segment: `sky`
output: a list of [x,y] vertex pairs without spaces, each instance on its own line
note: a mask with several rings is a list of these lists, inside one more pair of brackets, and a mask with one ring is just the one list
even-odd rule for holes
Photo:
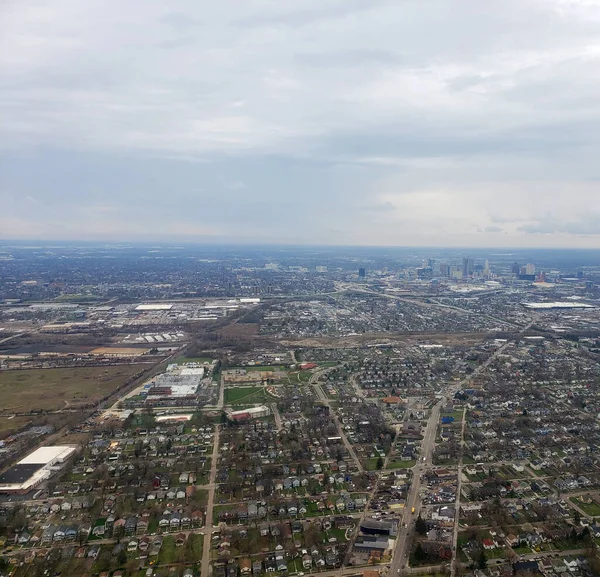
[[22,239],[413,246],[600,247],[600,3],[592,0],[231,0],[3,0],[0,11],[0,239]]

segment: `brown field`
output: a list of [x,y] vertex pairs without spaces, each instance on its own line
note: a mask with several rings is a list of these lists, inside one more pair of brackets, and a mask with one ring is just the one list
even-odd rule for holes
[[0,440],[6,438],[12,434],[17,432],[23,427],[30,423],[32,419],[29,417],[22,416],[24,417],[14,417],[10,419],[4,417],[0,418]]
[[220,336],[225,338],[226,337],[234,339],[242,339],[251,338],[257,336],[259,331],[259,323],[234,323],[229,325],[218,331]]
[[124,384],[126,380],[151,365],[145,364],[115,366],[20,370],[9,370],[0,372],[0,388],[1,410],[5,413],[35,410],[54,410],[91,404],[95,404]]

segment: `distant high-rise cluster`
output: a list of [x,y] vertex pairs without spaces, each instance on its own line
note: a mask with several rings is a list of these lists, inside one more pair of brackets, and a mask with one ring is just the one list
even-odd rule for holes
[[463,266],[462,270],[463,278],[466,278],[472,276],[474,271],[475,266],[474,259],[468,257],[464,257],[463,260]]

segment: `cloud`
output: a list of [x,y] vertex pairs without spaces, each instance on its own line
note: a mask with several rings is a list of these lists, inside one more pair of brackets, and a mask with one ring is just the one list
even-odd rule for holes
[[478,229],[478,232],[487,233],[503,233],[507,232],[502,228],[497,226],[486,226],[488,227]]
[[[598,195],[600,134],[600,81],[591,72],[600,66],[600,6],[592,2],[517,0],[495,3],[334,0],[217,2],[133,0],[124,4],[116,0],[8,2],[0,10],[0,113],[4,123],[0,146],[0,235],[11,236],[70,234],[109,238],[147,235],[234,238],[244,241],[391,244],[491,244],[530,245],[599,246],[597,220],[586,214]],[[211,227],[192,224],[193,216]]]
[[600,235],[600,214],[591,214],[580,217],[577,221],[560,221],[554,220],[540,221],[536,221],[530,224],[518,227],[518,230],[530,234],[545,234],[566,233],[572,235]]

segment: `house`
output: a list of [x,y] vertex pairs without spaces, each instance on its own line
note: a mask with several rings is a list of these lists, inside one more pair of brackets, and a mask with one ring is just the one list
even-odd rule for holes
[[137,525],[137,518],[135,517],[129,517],[125,522],[124,528],[126,534],[131,534],[135,533]]
[[271,573],[276,571],[277,569],[277,565],[274,557],[272,556],[268,556],[265,560],[265,568],[266,572]]
[[569,571],[575,571],[578,567],[578,563],[577,559],[571,556],[569,556],[563,558],[563,562]]
[[100,552],[100,547],[98,546],[93,546],[89,548],[87,553],[87,557],[90,558],[96,559],[98,556]]
[[262,561],[260,560],[255,560],[252,565],[252,574],[256,576],[261,574],[262,572]]
[[136,531],[137,535],[141,535],[146,533],[148,529],[148,523],[149,522],[144,519],[140,519],[137,524]]

